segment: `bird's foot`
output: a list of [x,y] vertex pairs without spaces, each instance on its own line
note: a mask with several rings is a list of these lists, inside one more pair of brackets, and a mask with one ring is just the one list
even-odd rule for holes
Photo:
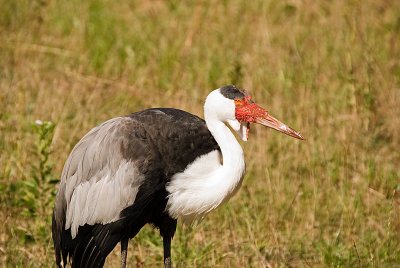
[[171,259],[171,257],[168,257],[164,259],[164,268],[172,268]]

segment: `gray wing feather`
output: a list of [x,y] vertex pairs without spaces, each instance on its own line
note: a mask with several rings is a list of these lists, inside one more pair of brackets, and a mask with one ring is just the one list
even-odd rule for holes
[[118,117],[107,121],[93,129],[82,138],[74,148],[67,160],[62,173],[60,186],[57,194],[54,215],[58,230],[61,231],[63,225],[66,230],[71,228],[72,239],[76,236],[79,227],[86,224],[107,223],[117,220],[121,211],[128,206],[134,203],[135,197],[144,178],[137,167],[141,159],[126,159],[121,152],[122,146],[126,146],[131,135],[139,125],[132,118]]

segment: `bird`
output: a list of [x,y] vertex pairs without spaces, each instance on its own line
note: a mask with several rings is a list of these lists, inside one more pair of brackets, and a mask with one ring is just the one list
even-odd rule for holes
[[301,134],[273,117],[256,103],[247,91],[233,85],[227,85],[209,92],[204,105],[204,119],[185,111],[173,108],[151,108],[108,120],[89,131],[75,146],[65,162],[55,200],[52,218],[52,236],[54,245],[56,265],[60,267],[102,267],[109,253],[120,243],[121,247],[121,267],[126,267],[128,241],[137,235],[143,226],[149,224],[158,229],[163,241],[164,267],[171,268],[171,241],[175,233],[178,220],[189,224],[200,221],[209,213],[230,199],[241,186],[245,171],[244,152],[234,133],[243,141],[248,141],[251,123],[260,124],[301,140],[305,139]]

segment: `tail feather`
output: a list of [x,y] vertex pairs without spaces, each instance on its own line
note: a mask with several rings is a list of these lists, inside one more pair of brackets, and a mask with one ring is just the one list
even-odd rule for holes
[[79,229],[77,237],[73,240],[74,242],[70,249],[71,265],[74,268],[80,268],[103,267],[106,258],[121,239],[121,222],[116,222],[104,225],[99,224],[92,226],[83,226],[91,229],[89,233],[81,232],[81,236]]
[[60,235],[58,231],[56,222],[55,217],[53,212],[52,221],[52,234],[55,252],[56,263],[57,267],[61,268],[62,267],[61,262],[61,240]]

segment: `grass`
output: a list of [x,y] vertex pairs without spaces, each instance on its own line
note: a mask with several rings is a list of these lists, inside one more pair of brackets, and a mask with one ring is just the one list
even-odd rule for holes
[[[50,219],[55,180],[59,177],[65,160],[75,143],[92,127],[109,118],[149,107],[165,106],[176,107],[201,115],[204,98],[210,90],[226,84],[235,83],[249,90],[258,103],[270,110],[273,115],[297,129],[307,138],[307,142],[300,142],[269,130],[253,126],[249,142],[243,144],[247,161],[247,174],[242,188],[231,201],[211,214],[197,227],[179,227],[173,242],[173,259],[176,267],[400,267],[400,129],[400,1],[242,1],[110,1],[0,0],[0,213],[3,223],[0,227],[0,263],[6,267],[52,267],[54,262],[50,231]],[[131,267],[161,267],[162,247],[158,233],[147,226],[130,244],[129,261]],[[108,267],[119,267],[118,247],[107,260]],[[34,125],[37,119],[42,120],[46,125]]]

